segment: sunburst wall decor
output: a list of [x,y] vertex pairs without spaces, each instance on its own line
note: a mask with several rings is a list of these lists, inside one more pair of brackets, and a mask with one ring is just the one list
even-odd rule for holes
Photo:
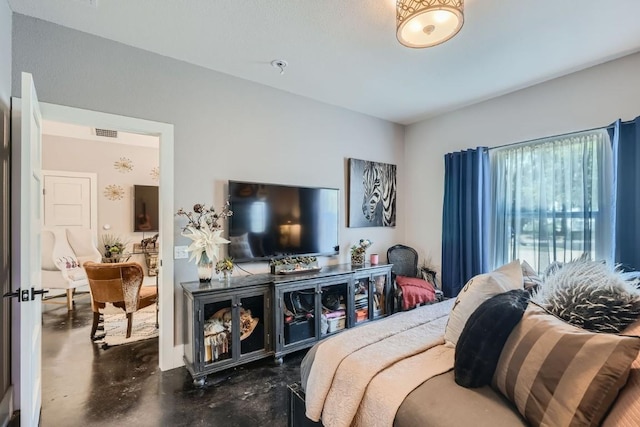
[[158,181],[159,179],[159,167],[155,167],[151,169],[150,174],[151,178],[155,181]]
[[114,162],[114,168],[120,172],[123,173],[127,173],[132,171],[134,166],[133,167],[133,163],[130,158],[122,157],[120,159]]
[[124,196],[124,190],[121,186],[113,184],[109,185],[107,185],[104,190],[104,196],[109,200],[115,201],[117,200],[121,200]]

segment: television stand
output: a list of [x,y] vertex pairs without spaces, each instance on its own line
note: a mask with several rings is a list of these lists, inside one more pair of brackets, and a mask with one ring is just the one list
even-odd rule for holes
[[273,355],[276,364],[282,364],[284,355],[310,347],[320,340],[346,330],[384,317],[392,312],[391,264],[370,266],[353,267],[349,264],[322,267],[318,272],[293,275],[258,274],[249,276],[233,277],[230,281],[209,283],[191,282],[182,283],[184,301],[185,329],[184,362],[197,387],[204,385],[206,375]]

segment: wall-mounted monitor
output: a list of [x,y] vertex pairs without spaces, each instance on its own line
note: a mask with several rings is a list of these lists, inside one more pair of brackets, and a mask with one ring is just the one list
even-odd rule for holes
[[159,228],[159,197],[158,186],[134,185],[134,217],[133,219],[135,232],[158,232]]
[[234,215],[229,218],[229,254],[236,262],[264,260],[299,255],[334,255],[339,253],[339,190],[332,188],[317,188],[233,181],[229,181],[229,202]]

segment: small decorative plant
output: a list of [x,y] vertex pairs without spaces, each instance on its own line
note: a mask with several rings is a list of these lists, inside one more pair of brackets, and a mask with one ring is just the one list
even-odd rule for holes
[[270,266],[271,274],[282,274],[296,271],[301,272],[310,271],[314,271],[314,269],[319,269],[316,256],[290,256],[282,258],[270,260]]
[[307,264],[311,264],[317,261],[317,258],[314,256],[298,256],[294,257],[288,257],[276,259],[270,259],[270,266],[285,265]]
[[231,273],[234,267],[233,259],[228,257],[227,257],[222,260],[218,261],[215,268],[217,274],[222,273]]
[[103,248],[104,246],[103,256],[106,258],[117,258],[122,256],[125,252],[128,242],[124,240],[119,236],[115,234],[103,234],[101,238],[102,238]]
[[351,254],[354,255],[362,254],[363,255],[366,251],[372,244],[373,242],[368,239],[360,239],[359,243],[357,245],[353,245],[351,248]]

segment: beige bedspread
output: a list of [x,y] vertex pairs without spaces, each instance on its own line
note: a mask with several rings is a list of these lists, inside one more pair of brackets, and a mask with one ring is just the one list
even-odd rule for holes
[[326,427],[370,426],[391,426],[398,408],[406,396],[415,388],[428,379],[453,368],[454,350],[444,346],[444,330],[454,299],[397,314],[382,320],[349,330],[319,343],[315,349],[314,357],[305,386],[306,398],[306,416],[315,421],[321,420]]

